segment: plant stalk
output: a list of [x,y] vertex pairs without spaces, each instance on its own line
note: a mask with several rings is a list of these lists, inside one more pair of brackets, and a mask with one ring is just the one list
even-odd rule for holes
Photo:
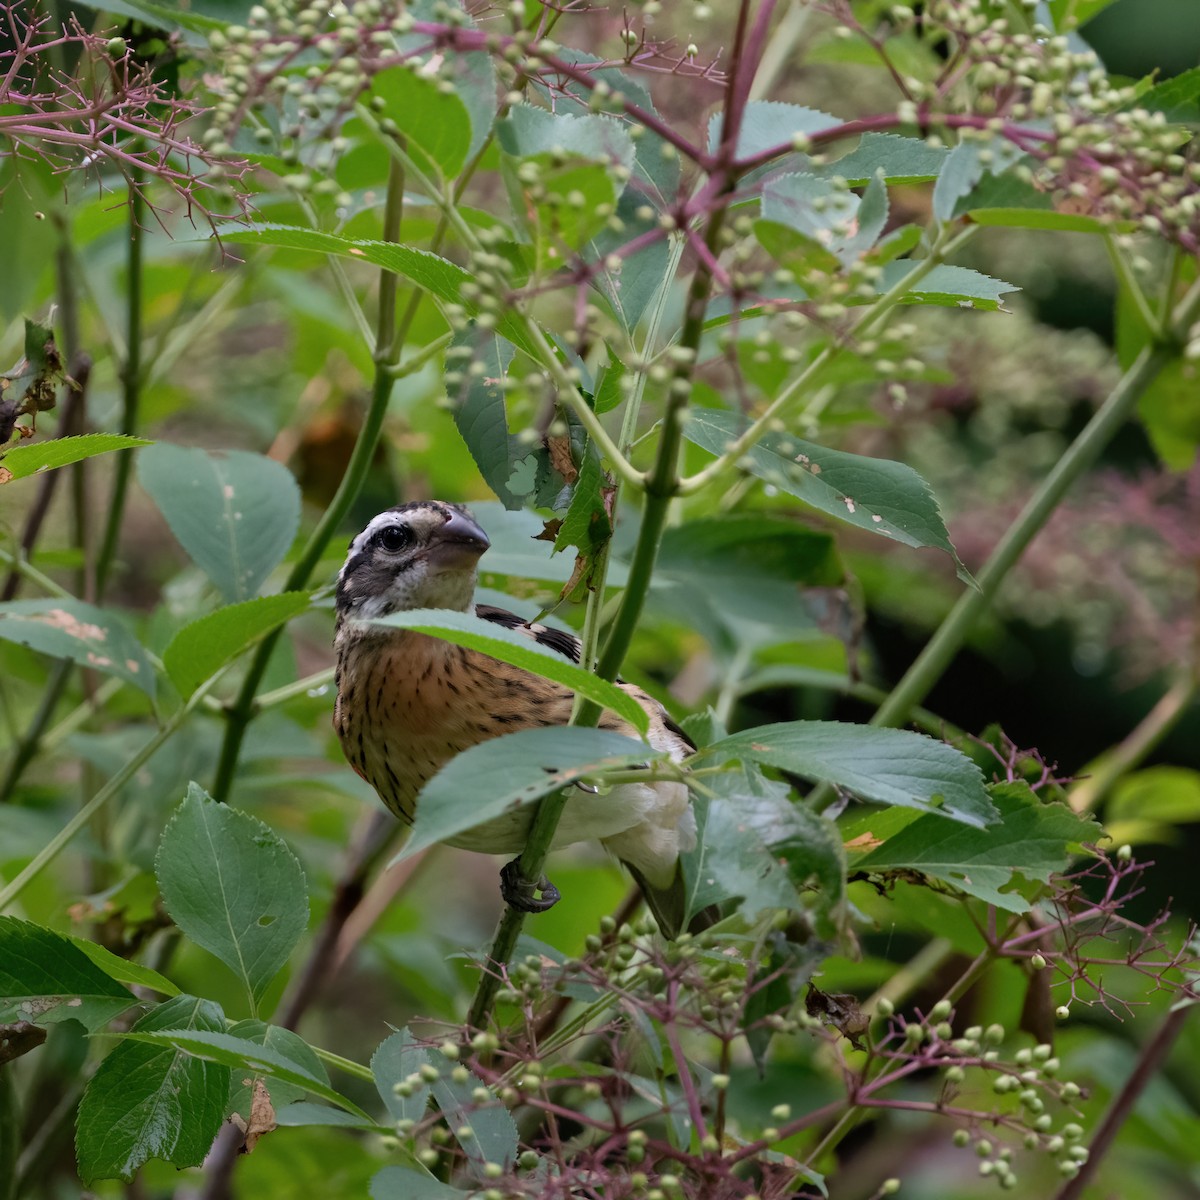
[[[374,351],[375,369],[370,403],[344,475],[332,501],[314,529],[287,578],[282,590],[291,591],[305,588],[325,549],[361,491],[377,448],[394,383],[394,371],[400,340],[395,321],[398,277],[390,271],[380,271],[379,302]],[[228,710],[226,728],[212,794],[214,799],[224,803],[229,797],[245,734],[256,712],[256,694],[282,630],[282,626],[263,639],[254,655],[236,699]],[[399,241],[403,209],[404,171],[393,159],[390,167],[382,238],[386,241]]]
[[1196,285],[1180,304],[1169,332],[1163,339],[1148,344],[1055,466],[1006,532],[977,576],[978,589],[965,590],[924,649],[872,718],[872,725],[902,725],[914,706],[922,702],[957,653],[971,628],[988,608],[1006,577],[1065,496],[1067,491],[1093,462],[1133,411],[1139,398],[1174,354],[1176,345],[1200,312],[1200,285]]

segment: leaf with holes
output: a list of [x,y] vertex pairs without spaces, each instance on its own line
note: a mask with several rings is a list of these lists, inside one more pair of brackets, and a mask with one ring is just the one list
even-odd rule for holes
[[[935,548],[950,555],[962,580],[972,582],[951,542],[937,502],[926,480],[905,464],[828,449],[784,433],[766,433],[739,459],[739,466],[818,510],[845,523],[916,548]],[[721,456],[746,427],[746,419],[737,412],[697,408],[691,412],[685,431],[687,438],[714,454]]]
[[740,760],[771,766],[816,782],[829,782],[877,803],[916,809],[979,828],[997,821],[998,813],[988,795],[980,769],[957,749],[915,732],[826,721],[798,721],[758,727],[725,738],[704,749],[702,757],[718,762]]
[[921,816],[852,864],[858,871],[915,870],[949,883],[960,890],[1009,912],[1027,912],[1030,903],[1017,888],[1017,875],[1031,882],[1047,883],[1052,873],[1066,869],[1075,847],[1084,842],[1095,842],[1103,832],[1093,819],[1079,815],[1063,804],[1040,802],[1024,783],[1005,783],[990,787],[991,796],[999,812],[1000,822],[982,830],[953,825],[935,816]]
[[265,456],[242,451],[220,453],[159,443],[139,455],[138,478],[164,515],[177,540],[231,603],[251,599],[288,551],[297,532],[300,515],[300,493],[292,474],[281,464]]
[[195,783],[163,832],[156,860],[156,871],[165,906],[184,934],[193,942],[213,954],[238,975],[247,990],[253,1011],[307,927],[308,903],[304,877],[300,864],[279,836],[257,819],[215,802]]

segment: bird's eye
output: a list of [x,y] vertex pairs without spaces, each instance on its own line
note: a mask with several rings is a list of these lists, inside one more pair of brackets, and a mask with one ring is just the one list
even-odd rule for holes
[[411,531],[406,526],[394,525],[382,529],[377,535],[377,542],[386,551],[395,553],[407,547],[412,541]]

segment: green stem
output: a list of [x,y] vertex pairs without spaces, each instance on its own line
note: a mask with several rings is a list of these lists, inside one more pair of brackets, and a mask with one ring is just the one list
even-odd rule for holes
[[966,636],[991,603],[1006,577],[1062,500],[1068,489],[1093,462],[1133,411],[1137,401],[1175,351],[1175,346],[1200,311],[1200,285],[1196,285],[1179,306],[1170,330],[1162,339],[1148,344],[1040,486],[1002,538],[977,576],[978,589],[965,590],[921,653],[872,718],[873,725],[899,725],[906,720],[912,708],[923,700],[965,641]]
[[1083,770],[1083,776],[1068,792],[1070,806],[1078,813],[1086,813],[1094,810],[1117,781],[1140,764],[1154,750],[1185,714],[1200,692],[1200,675],[1190,672],[1177,680],[1138,724],[1124,739]]
[[328,686],[335,680],[335,668],[331,667],[271,691],[262,693],[257,699],[256,712],[282,704],[299,697],[307,695],[310,691]]
[[30,883],[103,808],[158,750],[176,734],[219,677],[215,675],[201,686],[155,735],[100,788],[95,794],[37,854],[0,893],[0,912],[4,911]]
[[1142,321],[1153,338],[1161,340],[1163,327],[1161,322],[1152,309],[1149,300],[1126,258],[1117,245],[1113,234],[1107,233],[1104,239],[1108,254],[1119,282],[1125,288],[1134,304]]
[[[122,389],[122,412],[121,433],[132,436],[137,429],[142,381],[143,308],[143,227],[144,205],[139,179],[136,175],[130,186],[129,207],[129,237],[127,259],[127,316],[126,353],[121,373]],[[115,558],[121,529],[134,452],[127,450],[117,453],[112,491],[95,572],[96,604],[102,604],[106,583]]]
[[[395,318],[398,277],[385,269],[380,274],[379,305],[373,353],[375,367],[371,399],[365,419],[337,492],[304,546],[285,583],[283,590],[301,590],[306,586],[333,535],[359,495],[376,451],[393,388],[397,351],[402,335],[397,332]],[[282,631],[280,627],[261,641],[248,669],[239,693],[228,711],[226,728],[213,789],[213,797],[222,803],[228,799],[246,731],[256,712],[256,693]],[[383,231],[384,241],[399,241],[403,206],[404,172],[393,160],[389,176]]]
[[940,238],[926,258],[867,309],[838,342],[830,342],[794,380],[786,386],[757,419],[753,421],[728,450],[700,471],[680,481],[679,494],[685,496],[701,491],[734,466],[788,406],[830,363],[856,340],[884,322],[905,294],[973,236],[977,227],[971,226],[952,237],[947,234]]

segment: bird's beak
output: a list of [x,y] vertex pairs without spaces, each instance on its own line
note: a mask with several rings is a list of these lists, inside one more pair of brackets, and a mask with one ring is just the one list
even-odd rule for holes
[[491,545],[486,534],[472,518],[462,513],[454,512],[441,528],[431,536],[428,553],[430,558],[442,569],[459,570],[474,566],[479,558]]

